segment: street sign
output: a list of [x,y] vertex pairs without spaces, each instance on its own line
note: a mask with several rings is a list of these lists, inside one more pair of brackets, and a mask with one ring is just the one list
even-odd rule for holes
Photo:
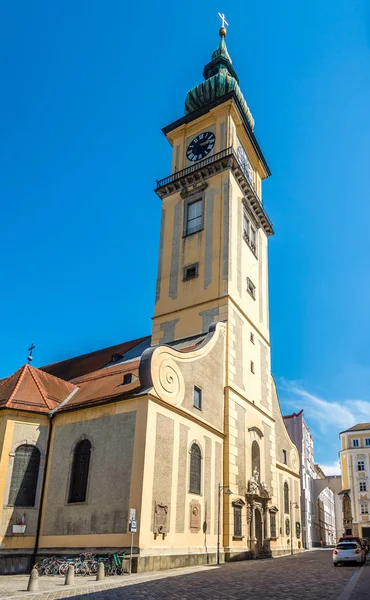
[[136,519],[136,509],[132,508],[130,508],[130,515],[129,520],[131,521]]
[[130,522],[130,529],[132,533],[135,533],[137,530],[137,521],[134,519],[133,518]]

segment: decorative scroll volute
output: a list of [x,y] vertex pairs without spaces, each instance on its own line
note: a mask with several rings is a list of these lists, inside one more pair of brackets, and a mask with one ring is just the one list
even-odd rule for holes
[[154,389],[158,397],[176,406],[181,404],[184,398],[185,392],[185,384],[183,376],[177,363],[166,351],[160,352],[154,354],[152,362],[152,379]]

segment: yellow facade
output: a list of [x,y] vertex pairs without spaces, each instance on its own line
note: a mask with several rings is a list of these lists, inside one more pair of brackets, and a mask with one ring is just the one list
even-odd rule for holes
[[369,477],[370,471],[370,424],[366,423],[357,425],[340,434],[341,444],[340,458],[342,483],[343,508],[344,528],[346,533],[363,537],[370,537],[370,481]]

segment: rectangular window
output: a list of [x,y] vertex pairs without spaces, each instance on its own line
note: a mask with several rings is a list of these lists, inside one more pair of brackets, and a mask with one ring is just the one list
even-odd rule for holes
[[234,506],[234,537],[242,538],[242,508],[238,506]]
[[363,503],[359,506],[361,506],[361,513],[362,515],[366,515],[369,514],[368,509],[368,505],[367,503]]
[[360,471],[365,471],[365,465],[364,461],[358,461],[357,464],[357,470]]
[[370,438],[365,438],[365,446],[370,447]]
[[246,212],[244,212],[243,227],[243,235],[244,239],[248,245],[257,258],[257,228],[253,225],[251,220]]
[[255,372],[254,367],[254,363],[252,360],[250,363],[251,372],[254,374]]
[[185,206],[185,224],[186,222],[185,231],[185,235],[189,235],[193,233],[197,232],[203,229],[203,198],[199,198],[191,202],[188,202]]
[[255,301],[256,298],[256,290],[255,286],[248,276],[247,278],[247,291]]
[[193,406],[198,409],[201,410],[202,410],[202,389],[196,386],[194,386],[193,397]]
[[198,271],[199,263],[194,263],[196,264],[189,265],[185,267],[184,268],[183,277],[183,281],[186,281],[198,277]]
[[366,492],[367,490],[367,486],[365,481],[360,481],[359,486],[360,493],[361,492]]
[[287,464],[287,453],[285,449],[282,450],[283,458],[283,463],[286,464]]
[[250,339],[251,343],[255,344],[255,340],[254,335],[251,331],[250,335]]
[[276,514],[274,513],[270,513],[270,534],[271,538],[275,539],[277,538],[276,525]]
[[357,439],[353,439],[353,447],[359,447],[359,440]]

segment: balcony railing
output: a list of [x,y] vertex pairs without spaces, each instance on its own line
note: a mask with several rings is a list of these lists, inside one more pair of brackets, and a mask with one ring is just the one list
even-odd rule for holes
[[184,169],[177,171],[171,175],[165,178],[156,181],[156,189],[160,188],[164,186],[172,183],[182,178],[187,176],[192,173],[199,170],[224,158],[234,155],[236,157],[232,147],[223,150]]

